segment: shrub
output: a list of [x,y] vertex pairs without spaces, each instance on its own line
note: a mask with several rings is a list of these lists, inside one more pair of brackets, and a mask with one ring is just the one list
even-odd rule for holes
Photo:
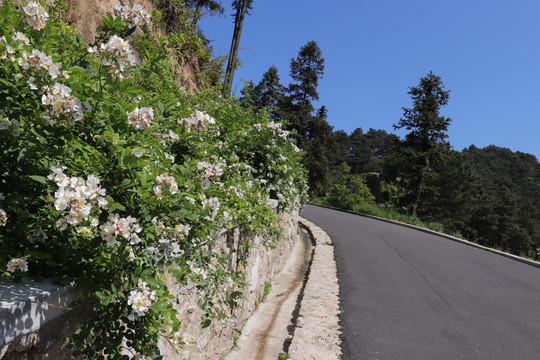
[[[64,6],[59,2],[54,9],[31,0],[19,10],[11,1],[5,1],[0,10],[0,204],[0,263],[6,270],[0,273],[3,279],[19,281],[49,277],[60,283],[75,281],[80,294],[79,301],[90,304],[93,310],[90,321],[79,330],[71,341],[76,354],[89,358],[121,358],[126,348],[139,355],[161,358],[157,344],[160,338],[168,338],[172,344],[182,345],[182,334],[177,334],[180,324],[165,282],[171,276],[182,286],[190,282],[197,286],[201,295],[199,304],[205,313],[201,326],[208,326],[211,320],[231,317],[244,286],[242,273],[228,269],[228,256],[214,253],[209,246],[223,229],[239,226],[253,234],[276,239],[279,233],[276,214],[268,201],[271,195],[279,199],[279,210],[293,209],[305,198],[305,172],[299,166],[301,154],[278,124],[242,108],[237,100],[221,98],[212,90],[190,101],[176,84],[164,40],[150,41],[148,25],[139,30],[124,24],[121,17],[105,16],[95,44],[86,45],[74,28],[62,22]],[[137,44],[138,54],[133,51],[132,43]]]
[[386,204],[393,207],[397,206],[401,197],[401,193],[397,186],[395,184],[384,182],[386,181],[381,181],[380,186],[380,192],[383,200],[385,204]]
[[374,204],[375,199],[367,186],[364,178],[360,176],[344,176],[342,183],[334,184],[330,190],[329,195],[324,199],[328,204],[337,207],[352,210],[357,207],[367,204]]

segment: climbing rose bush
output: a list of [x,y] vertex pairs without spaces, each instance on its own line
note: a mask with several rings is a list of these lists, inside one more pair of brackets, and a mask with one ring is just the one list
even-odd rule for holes
[[[222,232],[237,227],[253,235],[279,241],[278,212],[297,208],[306,196],[305,171],[298,165],[302,155],[279,124],[241,107],[237,99],[223,99],[210,89],[189,100],[176,82],[165,40],[148,32],[152,24],[147,11],[139,7],[116,6],[116,17],[110,14],[104,18],[94,44],[87,44],[73,27],[63,22],[64,6],[59,0],[54,7],[36,1],[18,2],[5,0],[0,7],[0,210],[0,273],[3,280],[20,281],[49,277],[60,283],[76,282],[80,302],[90,306],[90,320],[69,340],[75,354],[85,358],[125,358],[126,351],[136,357],[161,358],[158,342],[165,338],[179,350],[197,340],[179,332],[180,323],[173,305],[175,299],[164,283],[173,278],[179,286],[194,285],[201,297],[199,304],[204,312],[201,326],[208,326],[211,320],[234,323],[234,312],[245,285],[242,273],[230,268],[228,255],[213,252],[211,245]],[[276,210],[269,202],[270,197],[279,200]]]

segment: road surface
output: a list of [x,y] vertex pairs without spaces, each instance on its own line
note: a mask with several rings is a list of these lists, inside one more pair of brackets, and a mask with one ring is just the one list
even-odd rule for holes
[[540,269],[489,252],[416,230],[360,216],[306,204],[301,215],[326,230],[334,242],[340,289],[342,335],[344,359],[421,360],[470,359],[508,360],[523,359],[540,359]]

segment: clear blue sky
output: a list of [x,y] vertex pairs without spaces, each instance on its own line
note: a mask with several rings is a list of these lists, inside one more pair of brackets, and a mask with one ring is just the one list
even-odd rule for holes
[[[318,0],[254,0],[252,15],[245,17],[239,53],[243,65],[235,74],[233,89],[239,95],[243,79],[258,82],[269,66],[276,65],[283,85],[289,84],[290,61],[309,40],[316,40],[325,58],[325,74],[319,85],[320,102],[316,106],[325,105],[329,111],[328,121],[336,129],[351,133],[356,127],[382,129],[403,136],[405,132],[395,132],[392,127],[402,115],[402,107],[411,107],[408,87],[419,84],[419,79],[430,71],[442,77],[446,89],[451,90],[449,103],[440,113],[452,118],[448,139],[457,151],[473,144],[480,148],[492,144],[540,156],[540,0],[452,0],[379,0],[375,1],[347,0],[334,2]],[[233,30],[233,18],[229,0],[224,0],[226,17],[204,18],[199,24],[206,36],[213,41],[215,55],[228,54]]]

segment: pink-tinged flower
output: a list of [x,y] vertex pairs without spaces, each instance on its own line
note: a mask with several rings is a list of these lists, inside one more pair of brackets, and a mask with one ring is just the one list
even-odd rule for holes
[[7,222],[7,218],[8,219],[6,211],[2,209],[0,209],[0,226],[5,226]]
[[178,186],[175,178],[167,173],[163,173],[156,177],[154,188],[154,193],[158,199],[163,199],[163,190],[164,188],[168,189],[171,194],[178,194]]
[[52,118],[58,118],[63,117],[67,118],[69,123],[72,125],[77,121],[82,120],[83,116],[82,105],[79,99],[71,95],[71,89],[63,84],[56,83],[52,86],[45,87],[46,93],[42,95],[42,104],[48,106],[45,118],[52,123]]
[[179,122],[184,127],[186,131],[191,132],[195,132],[199,134],[208,129],[215,123],[215,119],[214,119],[204,112],[199,112],[201,111],[196,110],[194,114],[193,114],[188,118],[181,119]]
[[23,8],[23,10],[26,15],[25,19],[26,23],[36,30],[41,30],[44,28],[49,17],[49,15],[45,8],[40,4],[35,1],[29,1]]
[[116,4],[114,8],[114,15],[120,17],[124,26],[129,27],[141,26],[150,21],[150,15],[142,5],[138,4],[133,5],[133,7],[125,6],[120,4]]
[[123,239],[128,241],[132,245],[139,244],[141,240],[138,235],[142,230],[136,219],[130,216],[126,218],[120,218],[118,214],[110,215],[108,222],[101,226],[102,235],[102,239],[106,241],[109,246],[117,244],[119,239]]
[[137,130],[142,130],[150,126],[154,118],[154,113],[152,108],[148,107],[144,107],[140,108],[136,107],[132,112],[128,112],[128,120],[129,124],[133,125]]
[[27,262],[25,258],[13,258],[8,262],[7,267],[7,271],[12,273],[18,270],[22,272],[27,272],[28,270],[28,266]]
[[[114,34],[107,43],[102,43],[97,53],[101,56],[101,61],[104,66],[110,67],[110,73],[122,79],[125,78],[124,72],[127,68],[136,64],[136,58],[130,47],[129,42]],[[90,53],[94,51],[93,47],[90,51]]]
[[198,267],[196,263],[192,261],[187,261],[187,263],[189,266],[192,273],[200,277],[204,280],[207,278],[207,273],[203,268],[199,267]]
[[65,167],[54,165],[50,169],[54,172],[48,176],[48,179],[55,182],[58,187],[53,200],[54,204],[56,210],[66,216],[56,222],[56,226],[61,230],[65,230],[69,224],[74,227],[84,221],[89,220],[92,209],[97,208],[104,208],[108,202],[104,198],[106,191],[99,186],[100,182],[98,178],[94,175],[90,175],[87,180],[76,177],[69,177],[64,174]]
[[131,321],[133,321],[147,313],[152,302],[156,300],[157,296],[155,291],[151,291],[146,282],[143,282],[140,278],[137,283],[137,289],[130,291],[127,304],[132,306],[132,311],[128,318]]

